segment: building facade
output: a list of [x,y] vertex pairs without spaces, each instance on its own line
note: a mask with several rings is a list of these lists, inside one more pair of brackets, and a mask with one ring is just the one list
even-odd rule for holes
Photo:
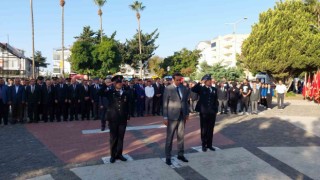
[[210,41],[202,41],[197,45],[196,49],[200,50],[201,52],[201,57],[199,60],[199,64],[205,61],[210,65],[217,64],[215,63],[220,63],[225,66],[228,67],[235,67],[236,65],[236,54],[241,54],[241,49],[243,42],[249,35],[247,34],[227,34],[229,35],[219,36],[215,38]]
[[[62,62],[62,49],[60,48],[53,50],[53,71],[52,75],[55,76],[61,76]],[[70,48],[65,48],[64,51],[64,70],[65,74],[70,74],[71,72],[71,65],[70,60],[71,52]]]
[[0,77],[11,78],[19,77],[22,78],[28,78],[32,77],[32,61],[31,59],[26,57],[24,51],[20,49],[14,47],[7,43],[0,43]]

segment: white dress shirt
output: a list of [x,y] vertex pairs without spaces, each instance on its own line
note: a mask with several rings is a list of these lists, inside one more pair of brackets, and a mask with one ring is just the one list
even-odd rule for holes
[[145,93],[147,97],[152,98],[154,95],[154,88],[152,86],[149,86],[145,87]]
[[278,94],[284,94],[285,93],[287,89],[285,85],[283,84],[281,85],[277,85],[275,90],[276,90]]

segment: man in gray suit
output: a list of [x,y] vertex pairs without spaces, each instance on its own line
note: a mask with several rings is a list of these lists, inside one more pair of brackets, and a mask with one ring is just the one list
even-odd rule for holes
[[184,156],[184,133],[186,120],[190,119],[189,118],[189,110],[188,103],[189,91],[181,84],[182,76],[179,72],[172,75],[173,83],[165,88],[163,98],[163,110],[164,122],[167,126],[167,133],[165,149],[166,159],[166,164],[171,165],[171,156],[173,136],[177,131],[178,153],[178,159],[184,162],[189,162]]

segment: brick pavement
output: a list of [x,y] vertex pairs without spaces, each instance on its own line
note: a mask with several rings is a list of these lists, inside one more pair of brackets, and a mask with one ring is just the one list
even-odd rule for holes
[[[0,179],[22,179],[49,174],[55,179],[80,179],[70,168],[83,167],[102,164],[101,157],[109,156],[108,133],[98,134],[83,135],[81,130],[95,129],[99,128],[99,121],[76,121],[74,122],[46,123],[19,125],[12,125],[0,128],[0,160]],[[220,148],[225,150],[238,147],[242,147],[252,154],[287,176],[294,179],[302,176],[305,180],[311,177],[264,152],[257,147],[301,147],[320,146],[320,138],[306,128],[304,128],[305,124],[298,122],[299,118],[308,117],[320,117],[320,106],[306,103],[306,101],[288,101],[287,107],[283,110],[278,110],[276,107],[271,110],[266,110],[260,115],[245,115],[241,116],[235,115],[219,115],[215,130],[214,144]],[[165,129],[131,131],[126,133],[125,146],[125,152],[131,155],[135,160],[140,159],[163,157],[163,153],[165,133]],[[187,153],[196,153],[191,147],[200,145],[199,128],[199,119],[195,115],[188,123],[186,128],[185,145]],[[128,125],[134,126],[147,125],[156,125],[162,123],[162,117],[145,117],[143,118],[133,118]],[[184,178],[207,179],[189,165],[180,169],[174,171]],[[294,122],[284,120],[284,116],[295,116]],[[320,124],[320,120],[315,119],[314,125]]]

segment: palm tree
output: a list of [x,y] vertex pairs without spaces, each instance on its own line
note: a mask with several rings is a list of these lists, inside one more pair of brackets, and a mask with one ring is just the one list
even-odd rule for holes
[[32,27],[32,78],[35,78],[35,57],[34,53],[35,55],[34,40],[34,24],[33,9],[33,0],[30,0],[31,15]]
[[138,21],[138,29],[139,45],[139,50],[140,54],[142,53],[141,50],[141,37],[140,22],[141,14],[140,16],[140,11],[143,11],[145,8],[146,7],[142,5],[142,2],[135,1],[133,4],[129,5],[129,6],[132,10],[136,12],[136,16]]
[[106,0],[94,0],[94,3],[99,7],[98,14],[100,17],[100,27],[101,39],[101,43],[102,41],[103,34],[102,31],[102,15],[103,13],[101,9],[104,5],[106,2]]
[[61,74],[63,78],[64,76],[64,12],[65,0],[60,0],[60,5],[62,9],[62,50],[61,48],[62,53],[61,57],[62,63],[62,67]]

